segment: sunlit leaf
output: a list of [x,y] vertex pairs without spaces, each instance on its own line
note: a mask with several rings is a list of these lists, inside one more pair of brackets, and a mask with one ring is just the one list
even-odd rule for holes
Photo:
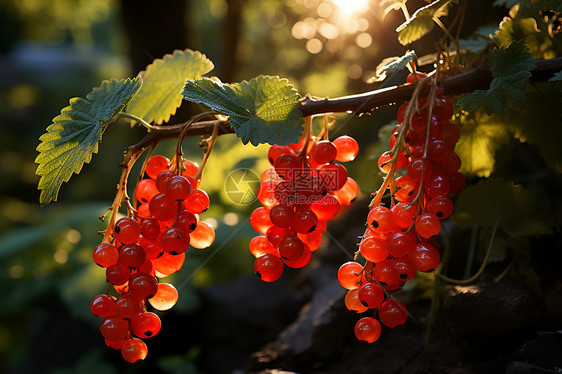
[[93,89],[85,98],[74,98],[70,100],[70,105],[61,110],[61,114],[54,118],[52,124],[47,127],[47,132],[40,137],[41,142],[37,148],[40,153],[34,161],[39,164],[35,173],[41,177],[38,188],[42,191],[40,197],[40,203],[44,205],[57,200],[58,192],[63,182],[67,182],[74,173],[79,173],[84,163],[90,163],[92,154],[97,153],[102,134],[106,127],[112,122],[140,88],[142,84],[142,79],[138,77],[134,79],[104,81],[101,86]]
[[537,22],[534,18],[530,17],[524,18],[515,13],[514,18],[506,17],[500,24],[500,30],[496,31],[496,40],[502,45],[509,45],[512,41],[519,40],[523,40],[529,48],[529,52],[536,58],[543,59],[550,59],[558,56],[558,50],[553,40],[546,30],[542,30],[538,27]]
[[468,187],[460,193],[455,204],[455,212],[452,218],[460,224],[494,227],[497,221],[498,226],[511,236],[516,237],[524,235],[531,235],[551,232],[548,223],[548,218],[545,210],[541,209],[535,196],[531,191],[526,189],[521,185],[515,185],[511,182],[500,179],[487,179]]
[[381,7],[384,11],[383,19],[390,11],[394,10],[398,10],[402,8],[405,4],[407,0],[381,0],[379,3],[379,7]]
[[170,54],[166,55],[161,59],[154,60],[141,75],[143,80],[143,86],[128,105],[126,109],[128,113],[138,116],[150,123],[161,124],[168,121],[171,115],[175,114],[182,101],[182,92],[186,79],[196,79],[212,70],[214,65],[207,57],[199,52],[187,49],[183,51],[177,50]]
[[500,113],[507,108],[511,108],[524,99],[523,89],[527,80],[531,75],[530,71],[536,67],[534,59],[523,41],[514,41],[506,49],[502,46],[498,49],[494,50],[492,57],[491,68],[493,79],[488,90],[477,90],[464,96],[458,103],[459,106],[463,106],[466,111],[472,112],[482,104],[489,115],[494,112]]
[[471,114],[460,116],[460,131],[461,135],[455,149],[462,161],[460,172],[466,175],[474,175],[482,177],[487,177],[493,172],[495,163],[495,152],[512,137],[508,132],[508,125],[505,121],[494,116],[490,117],[481,111]]
[[426,6],[419,9],[413,14],[411,18],[399,26],[396,30],[398,33],[398,40],[402,45],[406,45],[419,39],[429,32],[434,28],[435,24],[434,18],[438,18],[447,14],[447,7],[452,0],[437,0]]
[[416,56],[415,51],[411,51],[400,57],[392,57],[384,59],[379,65],[376,69],[375,77],[369,79],[369,83],[374,82],[379,82],[384,80],[391,73],[404,69],[411,62],[416,60]]
[[285,79],[269,76],[260,76],[251,80],[229,85],[206,78],[192,80],[188,80],[182,93],[186,100],[201,103],[216,111],[229,116],[229,122],[244,144],[251,142],[254,146],[263,143],[284,145],[297,142],[303,130],[298,92]]

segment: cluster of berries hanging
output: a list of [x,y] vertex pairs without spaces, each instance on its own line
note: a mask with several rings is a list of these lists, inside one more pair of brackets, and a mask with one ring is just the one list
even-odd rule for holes
[[[405,323],[409,314],[403,303],[390,297],[389,291],[399,290],[417,271],[426,272],[434,270],[440,264],[440,255],[433,242],[441,227],[441,220],[450,216],[453,210],[453,204],[450,198],[463,188],[465,183],[464,177],[458,170],[462,162],[453,150],[459,138],[459,128],[450,120],[455,110],[450,101],[438,94],[436,87],[431,95],[420,97],[402,105],[398,110],[398,124],[390,140],[390,151],[383,153],[378,160],[379,168],[386,176],[382,186],[373,199],[367,219],[367,228],[359,244],[359,252],[366,261],[364,266],[355,261],[344,263],[338,271],[338,280],[343,287],[349,290],[344,302],[350,311],[361,313],[371,310],[372,317],[363,317],[355,324],[355,334],[358,339],[370,342],[376,341],[381,333],[381,325],[375,317],[378,311],[378,318],[384,325],[391,328]],[[384,206],[381,199],[388,187],[391,192],[390,207]]]
[[[195,177],[198,171],[197,163],[187,160],[183,161],[184,170],[180,175],[170,170],[170,161],[164,156],[158,155],[150,158],[146,166],[147,178],[140,180],[135,189],[135,198],[140,205],[131,217],[122,218],[107,229],[106,240],[97,246],[93,253],[93,259],[96,264],[106,269],[106,277],[109,284],[106,293],[96,296],[91,303],[91,310],[98,317],[103,318],[100,329],[107,346],[120,350],[124,359],[130,363],[146,358],[148,350],[142,338],[154,337],[161,329],[161,321],[157,314],[146,309],[150,307],[159,311],[170,309],[178,300],[178,292],[172,284],[158,282],[158,278],[162,278],[179,271],[185,261],[185,253],[189,246],[199,249],[210,247],[215,237],[214,229],[207,223],[198,220],[198,214],[206,211],[209,205],[209,198],[205,191],[198,189]],[[115,289],[116,297],[109,294],[110,285]]]
[[344,166],[334,161],[349,162],[355,158],[359,149],[357,142],[349,136],[341,136],[333,141],[306,135],[298,144],[284,146],[272,145],[268,152],[268,158],[272,167],[264,171],[261,176],[261,183],[257,191],[257,198],[263,206],[254,210],[250,218],[253,228],[261,234],[253,238],[249,245],[250,252],[256,257],[254,269],[260,279],[267,282],[276,281],[281,275],[285,265],[295,269],[306,266],[311,258],[311,252],[319,248],[326,228],[326,222],[332,219],[343,205],[349,205],[358,195],[358,185],[348,174]]

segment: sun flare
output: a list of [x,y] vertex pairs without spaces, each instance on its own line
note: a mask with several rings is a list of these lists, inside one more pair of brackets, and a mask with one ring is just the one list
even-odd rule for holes
[[347,14],[362,13],[368,10],[369,6],[369,0],[330,0]]

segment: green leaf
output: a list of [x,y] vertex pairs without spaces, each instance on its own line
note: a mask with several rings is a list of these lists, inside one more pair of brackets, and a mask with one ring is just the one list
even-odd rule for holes
[[467,175],[483,177],[487,177],[493,172],[495,163],[495,152],[504,144],[509,141],[511,137],[508,131],[508,126],[505,120],[500,119],[495,116],[488,116],[480,110],[468,115],[463,115],[460,119],[460,139],[455,147],[455,151],[462,161],[460,172]]
[[58,192],[63,182],[68,182],[73,173],[79,173],[84,163],[89,163],[93,154],[98,152],[98,144],[106,127],[112,122],[140,88],[142,84],[142,79],[138,77],[134,79],[103,81],[100,87],[95,88],[84,98],[75,97],[70,100],[70,105],[61,110],[61,114],[54,118],[52,124],[47,127],[47,132],[40,137],[41,142],[37,148],[40,153],[34,161],[39,164],[36,171],[37,175],[41,176],[38,188],[42,191],[40,197],[40,203],[44,205],[57,200]]
[[551,232],[547,215],[545,209],[541,209],[534,194],[520,185],[515,185],[511,182],[500,179],[489,179],[481,181],[475,185],[471,185],[459,194],[455,205],[455,212],[452,218],[458,223],[468,225],[476,225],[488,227],[494,227],[497,221],[499,226],[510,236],[517,237],[524,235],[546,234]]
[[536,67],[534,59],[523,41],[514,41],[506,49],[502,46],[498,49],[494,50],[492,56],[491,71],[493,79],[488,90],[478,90],[466,95],[458,101],[458,105],[463,106],[466,111],[473,112],[482,104],[489,115],[494,112],[501,113],[504,109],[512,107],[524,99],[523,89],[526,81],[531,75],[530,71]]
[[381,0],[379,3],[379,7],[383,9],[384,13],[383,18],[392,10],[397,10],[401,9],[402,6],[404,6],[407,0]]
[[263,143],[285,145],[298,142],[298,138],[303,130],[298,92],[285,79],[269,76],[260,76],[251,80],[229,85],[206,78],[192,80],[188,80],[182,93],[186,100],[201,103],[216,111],[229,116],[229,122],[244,144],[251,142],[254,146]]
[[127,106],[127,112],[141,118],[150,123],[160,124],[167,122],[181,104],[182,100],[182,92],[186,79],[196,79],[212,70],[215,65],[204,55],[199,52],[187,49],[183,51],[176,50],[171,54],[166,55],[161,59],[154,60],[141,75],[143,80],[143,86]]
[[417,57],[414,51],[410,51],[401,57],[397,57],[397,56],[384,59],[379,65],[376,69],[375,77],[371,78],[368,83],[375,82],[379,82],[385,80],[389,73],[392,73],[404,69],[410,62],[415,61]]
[[536,145],[540,153],[550,168],[558,172],[562,173],[562,153],[560,143],[562,136],[562,105],[560,105],[560,92],[555,85],[544,83],[537,86],[538,90],[529,88],[525,100],[525,105],[520,107],[515,111],[510,113],[508,120],[514,130],[515,136],[521,141]]
[[430,4],[419,9],[415,12],[411,18],[399,26],[396,30],[398,33],[398,40],[402,45],[406,45],[419,39],[432,30],[435,25],[434,18],[438,18],[447,14],[447,7],[452,0],[436,0]]
[[[549,79],[549,81],[553,82],[557,82],[555,84],[556,89],[560,92],[562,92],[562,71],[555,73],[553,77]],[[562,98],[560,98],[560,101],[562,101]]]

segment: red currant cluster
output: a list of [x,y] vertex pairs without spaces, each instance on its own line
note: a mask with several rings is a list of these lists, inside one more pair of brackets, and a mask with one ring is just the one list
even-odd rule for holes
[[159,283],[158,279],[176,273],[183,265],[186,251],[190,245],[195,248],[202,249],[211,245],[215,236],[213,228],[207,223],[199,220],[197,215],[208,209],[209,197],[203,190],[197,189],[197,183],[194,177],[198,171],[198,164],[188,160],[183,161],[184,169],[181,176],[170,170],[170,162],[166,157],[158,155],[151,157],[146,166],[147,178],[140,181],[135,188],[135,196],[140,205],[131,218],[127,217],[119,219],[113,226],[108,228],[112,234],[109,240],[98,245],[93,252],[93,259],[96,264],[106,269],[106,278],[117,293],[117,297],[108,294],[109,286],[105,294],[97,295],[91,303],[91,309],[94,314],[103,319],[99,328],[108,346],[120,350],[124,359],[130,363],[145,359],[148,349],[142,338],[154,337],[160,330],[161,322],[157,314],[147,311],[147,303],[159,311],[170,309],[178,300],[178,293],[173,285],[166,283]]
[[[450,216],[453,210],[453,204],[450,198],[463,188],[465,183],[464,176],[458,172],[461,162],[453,150],[459,138],[459,128],[450,121],[454,111],[452,103],[440,95],[435,95],[433,101],[426,97],[419,97],[416,106],[405,102],[398,111],[398,124],[390,141],[390,151],[383,153],[378,160],[379,169],[387,175],[381,188],[374,197],[367,219],[367,229],[359,244],[359,252],[366,261],[365,267],[354,261],[341,265],[338,274],[339,283],[349,291],[345,299],[347,308],[360,314],[373,308],[383,324],[391,328],[405,323],[408,316],[404,303],[390,298],[388,291],[399,290],[407,280],[411,279],[417,271],[426,272],[434,270],[440,264],[440,255],[433,242],[441,227],[441,220]],[[380,338],[381,328],[379,321],[373,317],[363,317],[355,325],[355,334],[358,339],[373,342]],[[391,208],[381,205],[382,195],[388,187],[391,192]]]
[[326,228],[326,223],[336,215],[342,205],[349,205],[358,195],[358,186],[354,179],[350,178],[345,167],[333,161],[345,162],[352,161],[357,155],[359,148],[357,142],[349,136],[342,136],[332,141],[306,136],[298,143],[285,146],[272,145],[267,154],[272,167],[262,173],[260,186],[257,191],[257,198],[263,206],[254,210],[250,218],[253,228],[261,234],[253,238],[249,245],[250,252],[256,257],[254,268],[258,277],[267,282],[276,281],[281,275],[285,265],[294,268],[302,268],[310,262],[311,252],[319,248]]

